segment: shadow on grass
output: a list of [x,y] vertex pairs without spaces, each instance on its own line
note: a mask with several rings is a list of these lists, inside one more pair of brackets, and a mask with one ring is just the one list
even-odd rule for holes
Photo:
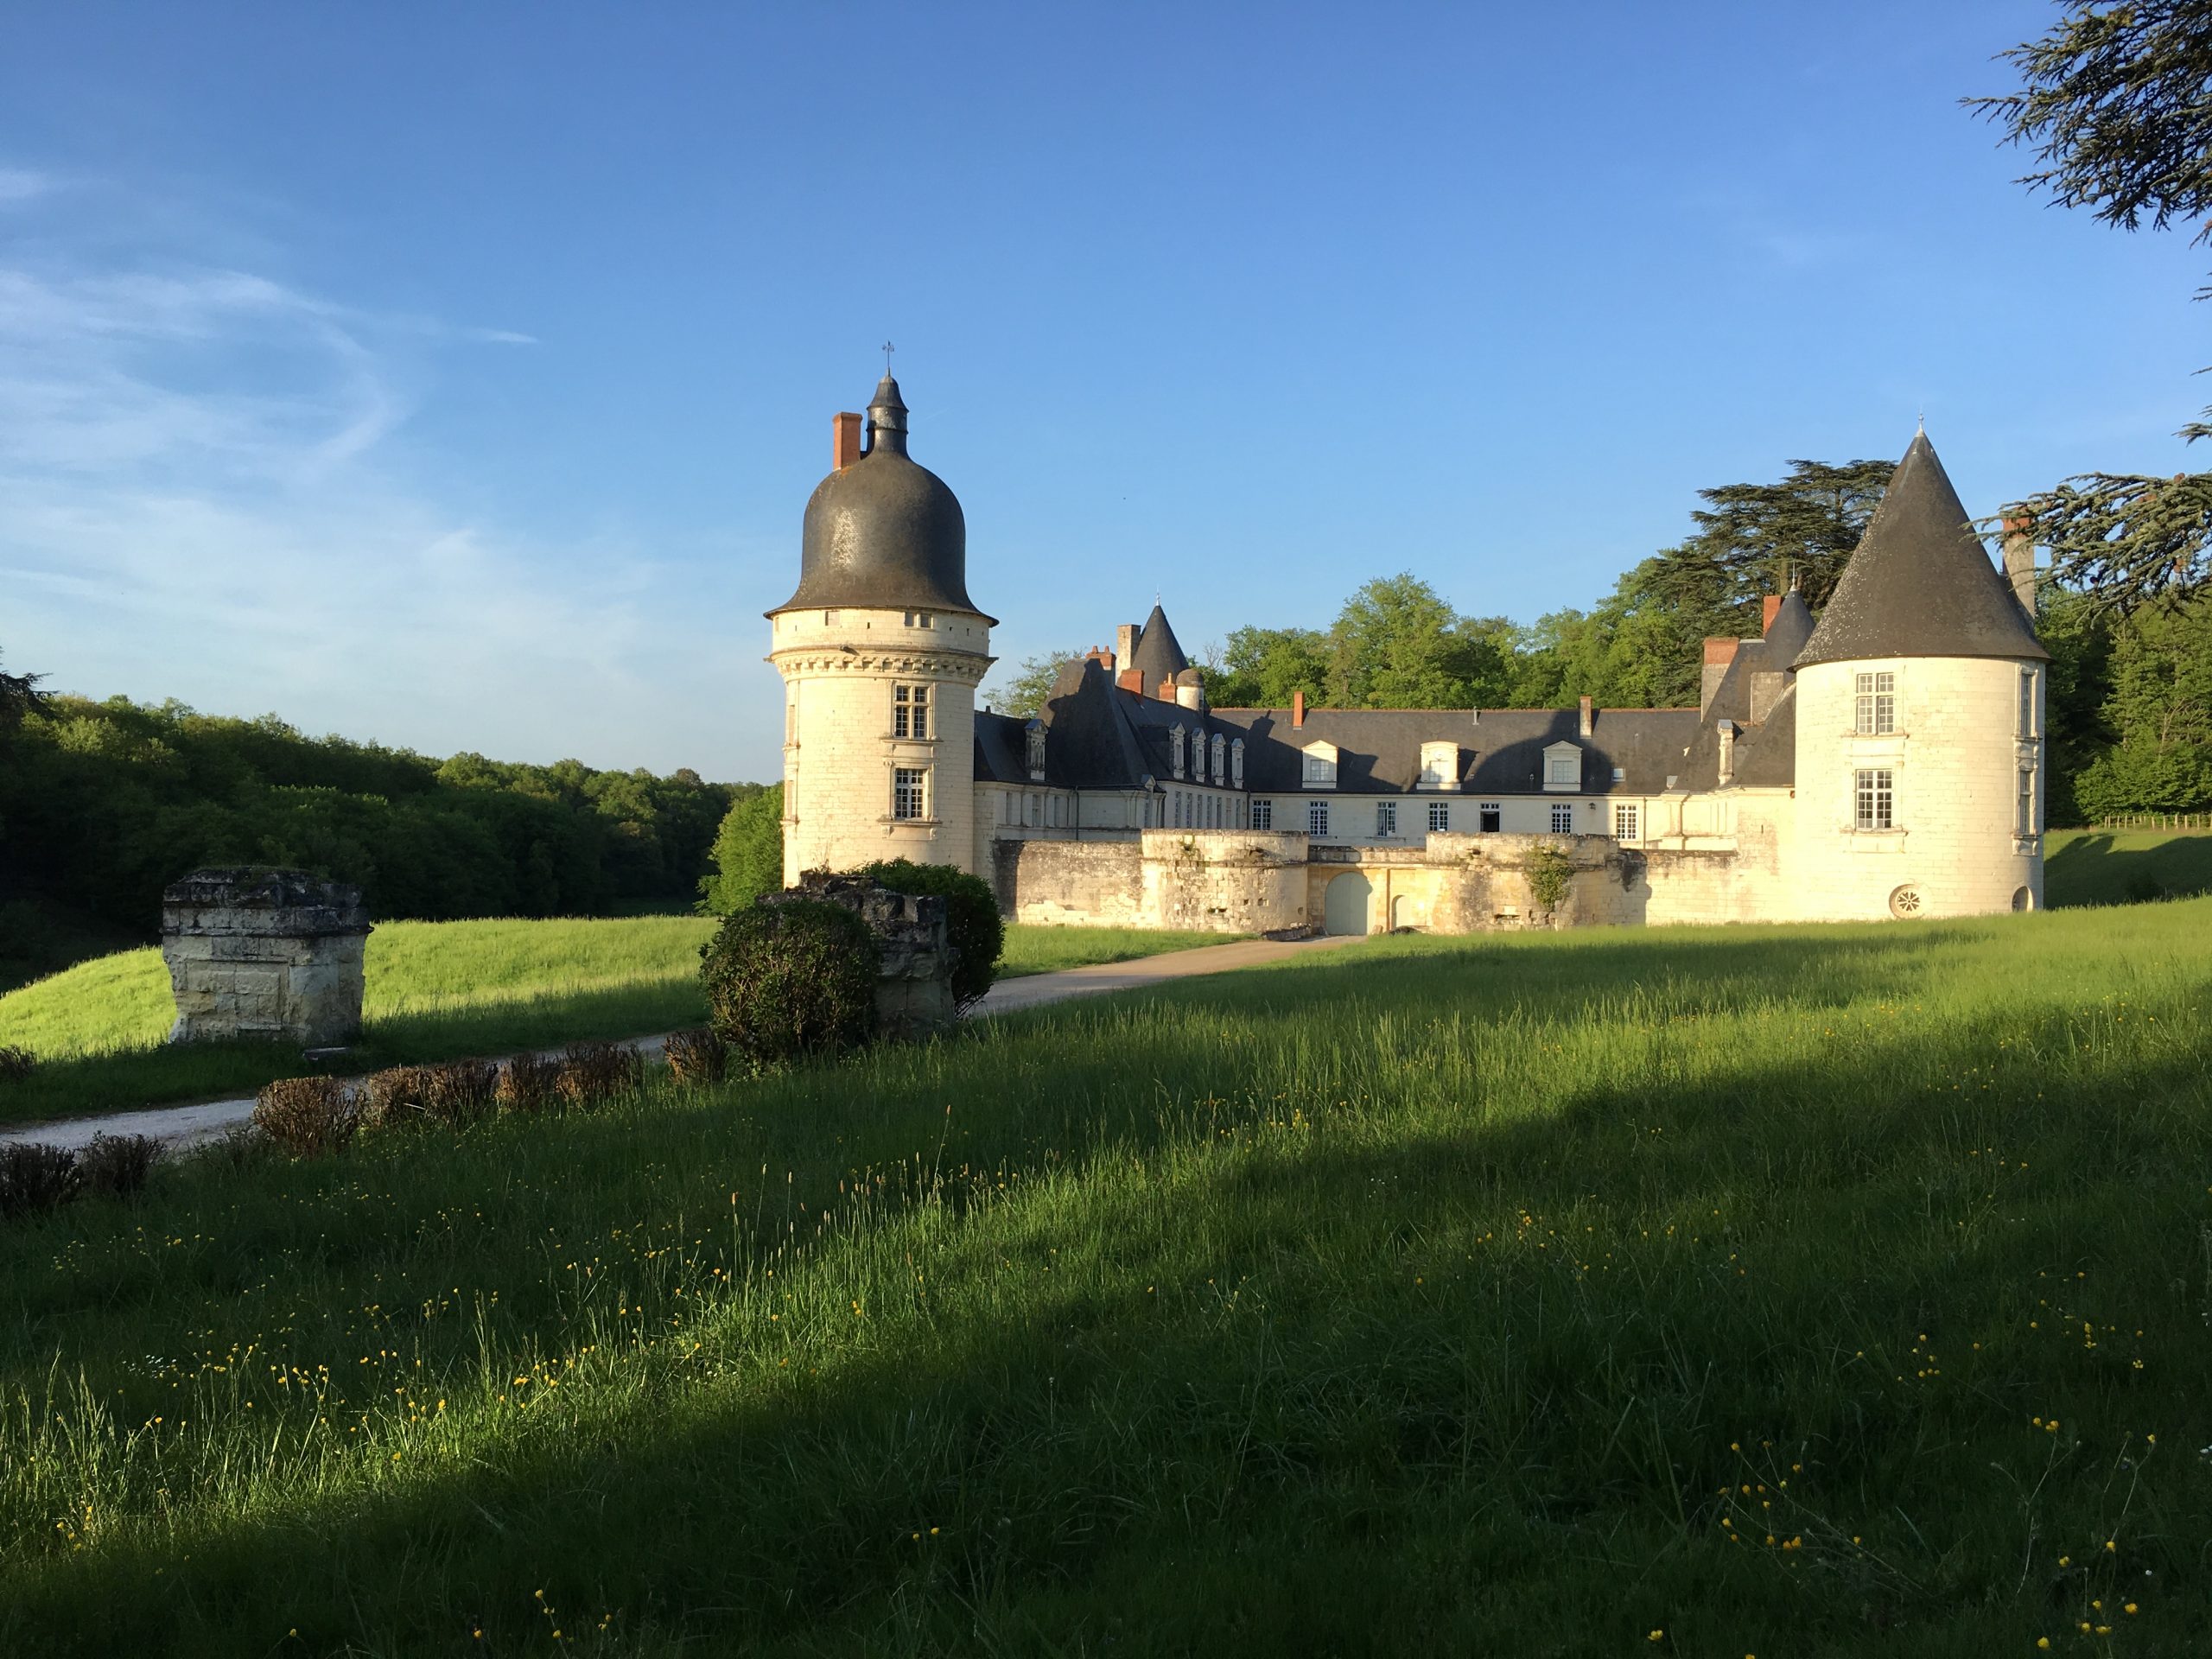
[[2212,893],[2212,835],[2175,834],[2164,836],[2099,832],[2069,838],[2048,856],[2045,866],[2046,900],[2053,907],[2138,903]]
[[250,1095],[271,1079],[327,1072],[353,1076],[394,1065],[496,1055],[582,1040],[637,1038],[699,1023],[706,1012],[697,984],[687,980],[613,985],[586,991],[404,1013],[370,1020],[359,1043],[322,1063],[310,1063],[296,1046],[238,1041],[136,1049],[41,1062],[27,1080],[0,1084],[0,1126],[132,1109],[149,1105]]
[[[703,1357],[664,1340],[617,1407],[515,1412],[459,1465],[218,1524],[172,1554],[111,1552],[26,1563],[0,1631],[23,1651],[238,1652],[298,1630],[306,1651],[483,1651],[543,1645],[546,1604],[588,1643],[602,1612],[620,1652],[737,1640],[798,1651],[1368,1651],[1385,1635],[1491,1651],[1502,1622],[1543,1607],[1541,1651],[1639,1651],[1650,1627],[1760,1647],[1904,1643],[1918,1654],[1987,1652],[1993,1632],[2042,1629],[2053,1592],[2018,1573],[2023,1534],[2098,1537],[2105,1468],[2051,1465],[2031,1412],[2102,1424],[2151,1421],[2191,1448],[2209,1438],[2197,1341],[2157,1264],[2193,1260],[2208,1082],[2195,1056],[2106,1057],[2072,1099],[2042,1099],[2064,1071],[2020,1044],[2021,1022],[1998,1010],[1930,1036],[1867,1040],[1851,1071],[1760,1052],[1692,1096],[1656,1098],[1645,1081],[1591,1077],[1539,1117],[1484,1099],[1407,1104],[1389,1122],[1321,1102],[1308,1129],[1285,1125],[1286,1103],[1236,1100],[1236,1051],[1170,1028],[1148,1057],[1175,1092],[1128,1082],[1108,1119],[1064,1071],[959,1109],[970,1124],[945,1156],[978,1170],[1058,1144],[1082,1209],[976,1184],[878,1211],[783,1262],[786,1276],[862,1277],[871,1251],[922,1261],[955,1319],[918,1294],[880,1344],[829,1342],[733,1308],[696,1328]],[[408,1297],[397,1241],[474,1207],[509,1253],[536,1251],[556,1209],[581,1236],[634,1226],[642,1204],[714,1215],[725,1185],[810,1149],[825,1168],[931,1141],[944,1107],[926,1058],[786,1080],[770,1120],[755,1090],[701,1105],[572,1119],[302,1172],[332,1192],[413,1177],[405,1211],[353,1229],[379,1262],[378,1296]],[[1821,1533],[1804,1577],[1725,1540],[1714,1494],[1745,1472],[1728,1441],[1756,1433],[1806,1453],[1836,1538]],[[2155,1644],[2202,1593],[2202,1496],[2157,1465],[2137,1483],[2126,1567],[2162,1586],[2139,1633]],[[2039,1272],[2095,1270],[2101,1320],[2156,1326],[2153,1385],[2111,1359],[2024,1357]],[[510,1307],[504,1347],[558,1351],[584,1334],[554,1305]],[[1988,1370],[1960,1352],[1955,1388],[1911,1380],[1904,1349],[1929,1331],[1950,1351],[1987,1338]],[[289,1203],[289,1248],[302,1247],[329,1211]],[[1880,1569],[1840,1544],[1861,1519],[1894,1566]],[[2013,1477],[2049,1471],[2037,1514],[2021,1517]],[[1669,982],[1719,996],[1723,977],[1675,973]],[[239,1223],[213,1186],[196,1207]]]

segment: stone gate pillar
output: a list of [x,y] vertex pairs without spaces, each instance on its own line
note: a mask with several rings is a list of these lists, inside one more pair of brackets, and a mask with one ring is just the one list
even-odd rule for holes
[[242,868],[198,870],[168,887],[162,894],[162,956],[170,973],[177,1014],[170,1042],[257,1037],[312,1047],[344,1044],[359,1033],[363,1007],[365,940],[370,930],[359,888],[291,870]]

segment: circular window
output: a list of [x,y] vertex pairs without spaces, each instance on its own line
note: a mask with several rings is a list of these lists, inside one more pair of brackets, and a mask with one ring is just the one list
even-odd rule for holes
[[1916,887],[1908,885],[1897,887],[1890,896],[1889,906],[1891,914],[1897,918],[1908,918],[1920,915],[1923,906],[1923,899]]
[[2034,909],[2033,895],[2031,888],[2024,886],[2017,889],[2012,898],[2012,909],[2017,912],[2024,912]]

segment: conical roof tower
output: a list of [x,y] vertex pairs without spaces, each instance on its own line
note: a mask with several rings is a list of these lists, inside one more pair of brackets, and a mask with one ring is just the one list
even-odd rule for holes
[[1997,571],[1923,429],[1915,435],[1860,543],[1847,564],[1827,606],[1793,666],[1885,658],[1986,658],[2048,660],[2049,653],[2037,640]]
[[1143,672],[1142,685],[1147,693],[1154,692],[1162,681],[1172,681],[1191,665],[1160,604],[1156,603],[1141,631],[1129,665]]

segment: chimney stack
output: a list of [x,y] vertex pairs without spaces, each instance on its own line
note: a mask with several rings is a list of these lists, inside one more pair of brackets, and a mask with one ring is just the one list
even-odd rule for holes
[[1582,695],[1579,700],[1579,732],[1580,736],[1586,739],[1592,735],[1593,718],[1593,700],[1591,695]]
[[1294,690],[1292,706],[1292,722],[1294,728],[1301,728],[1305,721],[1306,707],[1304,692]]
[[2037,588],[2035,549],[2031,520],[2017,506],[2006,511],[2002,517],[2004,573],[2013,596],[2031,626],[2037,615]]
[[840,412],[833,416],[833,455],[835,470],[842,471],[861,458],[862,416],[857,413]]
[[1704,639],[1703,659],[1700,677],[1700,712],[1701,716],[1707,711],[1734,658],[1740,642],[1733,638],[1709,636]]
[[1782,595],[1770,594],[1763,598],[1762,636],[1770,632],[1783,602]]
[[1117,626],[1116,653],[1116,660],[1125,664],[1132,660],[1141,630],[1140,624],[1124,624]]
[[1094,647],[1086,652],[1086,659],[1100,665],[1110,679],[1114,676],[1116,660],[1114,654],[1097,647]]
[[1120,689],[1140,696],[1143,694],[1142,673],[1141,670],[1132,668],[1121,671],[1116,677],[1116,684]]

